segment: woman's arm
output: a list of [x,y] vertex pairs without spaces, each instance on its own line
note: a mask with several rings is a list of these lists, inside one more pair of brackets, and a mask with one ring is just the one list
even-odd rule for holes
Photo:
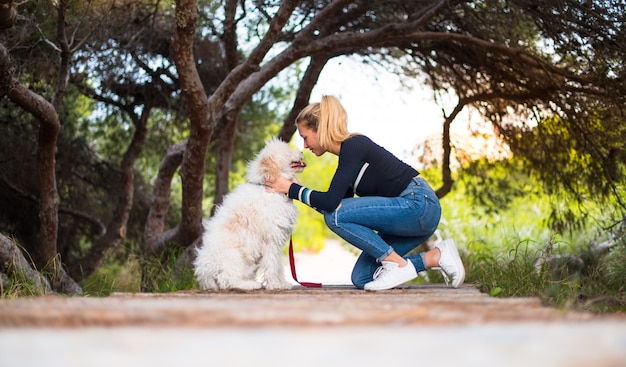
[[290,198],[298,200],[311,207],[318,210],[333,211],[338,207],[342,199],[353,196],[352,186],[360,168],[361,163],[365,158],[368,149],[372,143],[369,139],[362,141],[362,138],[350,138],[343,143],[338,160],[338,166],[333,176],[328,191],[324,192],[312,190],[306,187],[301,186],[295,179],[292,181],[283,177],[279,177],[270,183],[266,183],[269,191],[287,194]]
[[265,184],[268,192],[275,192],[283,194],[288,194],[289,190],[292,183],[298,183],[297,179],[290,180],[281,175],[280,175],[272,182],[266,182]]

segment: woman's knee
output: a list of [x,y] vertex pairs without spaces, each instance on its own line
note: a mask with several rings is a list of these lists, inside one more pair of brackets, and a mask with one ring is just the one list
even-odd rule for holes
[[359,271],[355,271],[353,270],[351,277],[352,284],[357,288],[359,289],[363,289],[365,284],[372,280],[370,275],[369,277],[365,274]]
[[352,271],[351,276],[351,280],[353,285],[359,289],[363,289],[365,284],[373,280],[373,275],[375,271],[379,265],[376,260],[372,257],[363,253],[362,253],[357,260]]
[[331,230],[336,231],[333,229],[337,228],[336,215],[336,211],[332,211],[334,212],[325,212],[324,215],[324,220],[326,224]]

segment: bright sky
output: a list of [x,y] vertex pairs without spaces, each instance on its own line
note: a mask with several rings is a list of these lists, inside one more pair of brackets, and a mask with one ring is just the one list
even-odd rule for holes
[[443,119],[440,108],[434,101],[430,89],[422,85],[418,79],[408,83],[413,87],[411,91],[401,84],[397,76],[348,58],[334,58],[326,65],[312,94],[311,101],[316,102],[320,100],[322,95],[334,95],[340,100],[348,114],[348,127],[351,132],[358,132],[367,135],[377,143],[407,162],[411,161],[411,152],[415,145],[425,140],[429,135],[441,133]]

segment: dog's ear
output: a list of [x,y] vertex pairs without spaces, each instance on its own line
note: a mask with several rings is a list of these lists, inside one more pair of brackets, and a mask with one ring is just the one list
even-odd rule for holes
[[260,162],[260,172],[264,178],[264,182],[270,182],[274,180],[280,174],[280,170],[275,160],[271,157],[263,157]]

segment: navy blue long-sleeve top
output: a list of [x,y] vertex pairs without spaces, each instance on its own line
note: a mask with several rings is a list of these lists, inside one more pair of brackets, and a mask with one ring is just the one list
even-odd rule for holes
[[298,200],[311,207],[318,210],[333,211],[338,207],[342,199],[355,196],[376,196],[391,197],[398,196],[407,186],[411,179],[419,174],[419,172],[364,135],[354,135],[345,140],[341,145],[338,157],[338,166],[327,192],[316,191],[295,183],[291,185],[288,194],[290,198]]

